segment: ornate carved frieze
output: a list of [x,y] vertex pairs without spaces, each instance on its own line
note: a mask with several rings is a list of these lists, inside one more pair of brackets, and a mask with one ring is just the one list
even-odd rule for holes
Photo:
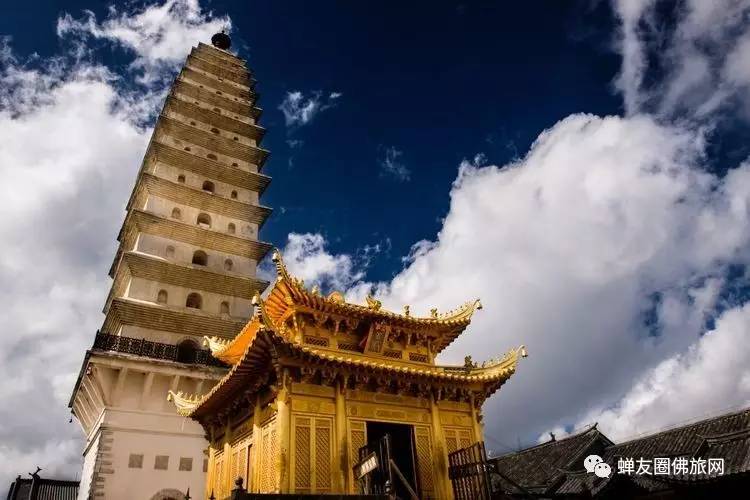
[[322,397],[335,398],[335,390],[333,387],[314,384],[300,383],[296,382],[291,384],[291,392],[294,394],[298,394]]
[[299,412],[321,414],[335,414],[335,404],[329,401],[313,399],[293,398],[291,402],[293,412]]
[[347,402],[347,416],[375,420],[383,420],[414,423],[431,423],[431,414],[425,409],[403,409],[391,407],[385,407],[378,405],[367,403]]

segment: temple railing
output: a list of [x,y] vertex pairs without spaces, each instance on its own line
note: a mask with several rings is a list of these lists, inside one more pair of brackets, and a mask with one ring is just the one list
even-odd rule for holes
[[108,334],[97,332],[92,348],[96,350],[109,351],[135,355],[156,359],[166,360],[184,363],[221,367],[227,367],[224,363],[212,356],[210,350],[198,349],[128,337]]

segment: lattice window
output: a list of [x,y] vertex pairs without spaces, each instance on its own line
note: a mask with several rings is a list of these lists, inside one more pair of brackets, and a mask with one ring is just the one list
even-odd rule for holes
[[351,448],[350,453],[349,471],[359,460],[359,449],[366,445],[366,427],[364,422],[358,421],[350,421],[350,444]]
[[214,469],[213,474],[213,488],[216,498],[224,498],[224,483],[223,479],[224,469],[223,451],[216,454]]
[[316,466],[315,475],[315,486],[316,491],[326,490],[331,488],[331,421],[328,419],[315,419],[315,462]]
[[453,429],[444,429],[448,451],[449,454],[459,449],[458,441],[457,430]]
[[428,356],[425,354],[416,353],[414,352],[410,352],[409,355],[409,359],[412,361],[424,363],[428,363]]
[[331,418],[317,418],[302,416],[294,416],[293,451],[294,489],[295,493],[323,493],[330,492],[332,484],[332,459],[333,423]]
[[358,352],[362,352],[362,350],[358,344],[356,343],[338,342],[338,348],[344,350]]
[[401,359],[402,357],[402,351],[394,350],[384,350],[383,355],[386,357],[397,359]]
[[178,471],[192,471],[192,467],[193,459],[190,457],[181,457],[179,463]]
[[430,433],[428,427],[415,427],[415,435],[417,458],[417,463],[420,483],[423,496],[431,496],[434,490],[433,477],[432,454],[432,446]]
[[155,458],[155,462],[154,469],[159,470],[168,470],[169,458],[169,456],[163,455],[157,455]]
[[260,493],[276,492],[277,487],[277,476],[276,472],[278,468],[276,461],[278,454],[275,419],[271,419],[263,427],[261,431],[261,435],[260,486]]
[[304,336],[304,341],[306,344],[319,346],[326,347],[329,345],[328,339],[319,337],[309,336]]
[[311,432],[310,419],[299,417],[295,419],[295,488],[297,491],[311,489],[312,482],[310,466],[311,458],[310,454],[311,444]]
[[471,431],[467,430],[462,430],[460,431],[459,432],[459,436],[460,448],[464,448],[468,447],[472,444]]
[[230,471],[230,475],[229,479],[231,483],[234,483],[235,479],[239,476],[240,472],[239,463],[239,449],[233,449],[231,455]]
[[243,478],[245,485],[249,485],[248,463],[248,454],[249,448],[246,443],[242,443],[241,447],[238,454],[238,476]]
[[262,455],[261,476],[262,474],[260,492],[263,493],[271,491],[271,476],[273,468],[271,464],[271,456],[270,429],[265,428],[263,432],[262,445]]
[[137,468],[139,469],[143,467],[143,461],[144,455],[142,454],[130,454],[129,459],[128,467],[131,468]]

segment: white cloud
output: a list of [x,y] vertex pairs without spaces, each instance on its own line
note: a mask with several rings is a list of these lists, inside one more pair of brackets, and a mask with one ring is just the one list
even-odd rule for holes
[[288,127],[301,126],[308,124],[320,113],[334,106],[342,94],[337,92],[331,92],[326,100],[321,91],[313,91],[308,98],[300,91],[287,92],[284,99],[278,108],[284,114],[285,122]]
[[183,61],[196,41],[208,42],[212,35],[222,30],[230,30],[232,21],[227,17],[213,17],[211,13],[203,12],[198,0],[167,0],[162,4],[146,5],[143,9],[135,11],[121,11],[111,5],[107,19],[99,24],[92,11],[86,11],[83,18],[77,19],[67,13],[58,19],[57,32],[60,37],[81,36],[91,36],[118,44],[136,54],[131,66],[142,71],[141,82],[149,83],[167,76],[172,76],[174,64]]
[[393,147],[389,147],[385,149],[384,159],[380,160],[381,174],[395,179],[401,182],[409,181],[411,176],[411,171],[402,161],[403,152]]
[[[115,251],[117,232],[125,214],[124,207],[150,135],[150,129],[141,125],[146,117],[154,115],[163,89],[139,86],[137,92],[129,79],[87,60],[91,53],[83,41],[56,58],[24,60],[14,55],[6,38],[0,47],[0,175],[4,180],[0,185],[0,239],[3,251],[0,273],[4,339],[0,347],[0,398],[3,402],[0,412],[0,484],[8,484],[12,477],[42,467],[46,475],[79,476],[83,437],[77,423],[69,423],[68,400],[83,357],[104,317],[99,313],[111,282],[106,273]],[[172,64],[173,72],[186,51],[213,30],[213,21],[200,22],[196,2],[168,2],[161,7],[148,6],[130,16],[124,11],[112,11],[109,18],[100,24],[88,19],[106,40],[129,41],[136,64],[132,75],[143,79],[158,66]],[[72,17],[63,14],[60,21],[63,46],[69,41]],[[169,51],[178,44],[182,55]]]
[[[729,265],[747,262],[750,165],[741,165],[723,179],[702,170],[705,142],[702,133],[660,123],[644,115],[625,118],[574,114],[542,133],[524,158],[504,167],[463,162],[451,192],[451,205],[436,240],[416,243],[403,271],[387,283],[356,282],[348,291],[348,298],[359,302],[372,288],[389,309],[398,311],[408,303],[414,314],[426,314],[433,306],[445,310],[478,296],[486,307],[476,315],[471,327],[442,355],[442,362],[461,362],[465,353],[482,360],[524,343],[531,353],[508,384],[487,403],[485,425],[490,440],[513,443],[556,426],[577,423],[595,408],[615,406],[645,374],[697,343],[707,317],[714,313]],[[748,387],[743,395],[721,390],[714,399],[702,399],[699,393],[682,393],[692,404],[649,413],[651,420],[641,424],[653,426],[683,420],[687,409],[704,411],[748,400]],[[341,275],[354,276],[348,262]],[[341,255],[330,255],[327,262],[337,262]]]
[[676,421],[714,415],[727,410],[727,405],[735,407],[750,405],[750,343],[750,304],[726,311],[718,320],[715,329],[707,333],[686,351],[667,358],[637,381],[633,387],[612,409],[598,409],[583,417],[583,422],[598,422],[611,438],[622,440],[637,434],[654,432],[659,427],[673,425]]
[[303,279],[308,286],[317,285],[324,291],[345,290],[364,277],[364,273],[356,269],[357,264],[365,264],[357,261],[354,257],[347,255],[332,255],[326,248],[326,240],[321,234],[307,234],[289,233],[286,245],[283,250],[284,261],[290,273],[299,278]]
[[750,0],[689,0],[672,4],[671,8],[653,0],[611,0],[621,24],[620,51],[624,60],[615,86],[623,93],[626,110],[630,113],[648,111],[670,118],[704,119],[737,101],[750,111],[750,101],[747,90],[750,85],[750,64],[747,57],[750,29],[747,19],[750,14]]

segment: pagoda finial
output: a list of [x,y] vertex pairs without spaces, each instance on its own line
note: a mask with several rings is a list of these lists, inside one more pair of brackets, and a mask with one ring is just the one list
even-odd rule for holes
[[212,45],[220,49],[225,50],[229,49],[231,46],[231,39],[225,32],[223,29],[220,33],[217,33],[212,36],[211,41]]

